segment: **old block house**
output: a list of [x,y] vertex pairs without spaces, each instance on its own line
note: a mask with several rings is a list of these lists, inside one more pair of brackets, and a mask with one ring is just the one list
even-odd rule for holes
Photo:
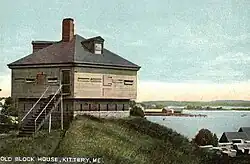
[[[52,121],[63,112],[63,116],[66,120],[73,116],[75,111],[94,113],[103,111],[107,113],[118,112],[128,115],[129,107],[129,100],[136,99],[137,93],[137,72],[140,68],[139,66],[106,49],[104,39],[100,36],[93,37],[87,39],[77,34],[74,34],[74,19],[67,18],[62,21],[62,39],[59,41],[32,41],[33,49],[32,54],[24,57],[8,65],[12,73],[11,95],[19,112],[19,119],[23,126],[29,125],[36,118],[43,116],[38,123],[43,122],[48,114],[52,114]],[[52,107],[43,113],[39,113],[47,105]],[[61,102],[57,101],[48,102],[54,98],[56,100],[60,99],[57,94],[61,93]],[[49,111],[53,108],[53,112]]]

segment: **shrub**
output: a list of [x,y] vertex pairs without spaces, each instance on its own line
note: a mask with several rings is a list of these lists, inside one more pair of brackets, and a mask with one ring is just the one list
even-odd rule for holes
[[0,115],[0,123],[5,124],[11,125],[12,123],[11,118],[5,115],[1,114]]
[[193,140],[194,143],[200,146],[210,145],[217,146],[218,144],[218,139],[215,133],[214,135],[210,130],[206,129],[201,129],[198,133]]
[[211,145],[215,146],[218,146],[218,138],[216,134],[214,132],[213,139],[213,144]]
[[144,117],[145,115],[144,116],[144,112],[140,107],[136,106],[133,106],[135,107],[131,108],[130,112],[130,116],[135,116]]
[[11,116],[17,117],[18,115],[18,110],[14,107],[14,103],[12,98],[11,97],[7,97],[6,99],[5,97],[5,101],[3,105],[2,103],[1,106],[2,108],[1,113],[6,115]]

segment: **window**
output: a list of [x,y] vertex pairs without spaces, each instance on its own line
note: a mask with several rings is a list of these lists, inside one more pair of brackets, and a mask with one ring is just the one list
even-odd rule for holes
[[83,110],[89,110],[89,104],[88,103],[84,103]]
[[96,83],[101,83],[101,78],[91,78],[90,81]]
[[41,84],[41,85],[45,84],[45,79],[46,81],[45,76],[46,75],[42,72],[38,72],[36,76],[36,80],[37,84]]
[[91,110],[94,111],[92,110],[97,111],[98,109],[98,104],[95,103],[95,101],[92,105],[91,103]]
[[133,85],[133,80],[124,80],[124,85]]
[[112,79],[112,82],[115,83],[122,83],[125,82],[121,79]]
[[15,78],[15,81],[18,82],[24,82],[25,79],[23,78]]
[[98,43],[96,43],[95,46],[95,54],[102,54],[102,44]]
[[80,78],[79,76],[78,81],[81,82],[89,82],[90,80],[90,78]]
[[48,83],[57,83],[58,81],[59,80],[55,77],[56,78],[48,78]]
[[33,78],[26,78],[26,83],[34,83],[35,81],[35,79]]
[[80,111],[83,111],[83,107],[81,103],[80,106]]

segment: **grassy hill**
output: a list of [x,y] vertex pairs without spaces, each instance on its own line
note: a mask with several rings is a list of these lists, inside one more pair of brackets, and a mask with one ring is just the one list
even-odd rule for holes
[[[22,138],[17,138],[15,133],[9,136],[0,136],[0,157],[12,156],[23,156],[27,157],[34,156],[48,156],[54,152],[57,146],[62,138],[62,134],[64,134],[59,130],[53,130],[49,136],[46,131],[40,131],[35,138],[30,138],[26,137]],[[6,162],[1,162],[4,163]]]
[[0,139],[0,156],[36,156],[85,157],[101,157],[104,161],[104,163],[111,164],[115,163],[134,164],[149,164],[202,164],[216,164],[215,159],[212,159],[212,156],[206,152],[199,150],[190,143],[188,139],[170,129],[148,121],[142,118],[131,118],[115,120],[100,119],[93,117],[82,116],[75,119],[72,123],[67,131],[63,133],[58,130],[54,130],[49,136],[46,132],[42,131],[34,138],[16,138],[13,136],[6,138]]
[[85,118],[84,117],[76,119],[66,133],[64,138],[58,148],[54,153],[53,156],[87,156],[102,157],[106,163],[154,163],[158,164],[163,163],[193,163],[193,164],[198,163],[201,159],[193,154],[191,144],[189,144],[187,139],[173,131],[157,124],[152,123],[144,119],[137,118],[124,120],[108,120],[92,118],[93,117]]

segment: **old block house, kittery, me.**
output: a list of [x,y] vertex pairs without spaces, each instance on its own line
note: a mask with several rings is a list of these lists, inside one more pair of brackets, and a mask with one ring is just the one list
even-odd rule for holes
[[104,48],[104,39],[99,36],[86,39],[81,36],[74,33],[74,20],[70,18],[65,18],[62,23],[62,39],[59,41],[32,41],[33,49],[33,53],[7,65],[11,70],[12,78],[11,95],[19,112],[19,121],[22,135],[32,134],[41,128],[44,123],[49,123],[51,129],[51,122],[56,122],[61,120],[61,125],[72,119],[74,115],[83,113],[97,115],[105,117],[110,115],[120,117],[129,115],[129,100],[136,99],[137,93],[137,72],[141,67]]

